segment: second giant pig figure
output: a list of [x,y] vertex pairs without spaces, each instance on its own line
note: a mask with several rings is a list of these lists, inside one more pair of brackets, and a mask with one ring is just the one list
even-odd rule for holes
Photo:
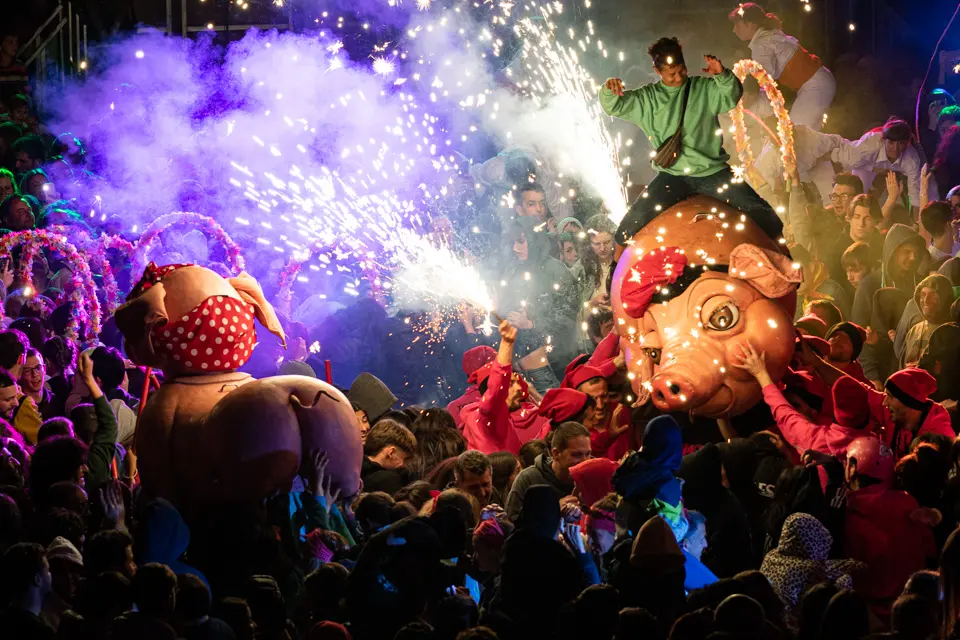
[[304,461],[309,461],[314,450],[326,451],[330,460],[327,473],[343,497],[359,492],[362,443],[352,407],[344,395],[327,383],[306,376],[279,376],[258,380],[236,370],[248,360],[257,341],[254,318],[283,341],[279,322],[255,280],[245,273],[228,280],[208,269],[194,265],[158,266],[151,263],[127,300],[114,314],[129,356],[135,363],[163,370],[165,382],[150,397],[138,422],[135,443],[143,488],[150,495],[167,498],[192,518],[209,505],[259,500],[290,485]]
[[747,216],[712,198],[700,196],[684,201],[662,212],[656,219],[636,234],[620,258],[612,279],[611,300],[632,385],[639,398],[647,396],[662,411],[682,411],[711,418],[739,415],[761,400],[761,388],[750,375],[732,365],[741,342],[747,341],[764,354],[772,377],[779,381],[793,356],[795,335],[792,321],[796,304],[796,289],[801,280],[800,268],[781,250],[782,245],[767,236]]

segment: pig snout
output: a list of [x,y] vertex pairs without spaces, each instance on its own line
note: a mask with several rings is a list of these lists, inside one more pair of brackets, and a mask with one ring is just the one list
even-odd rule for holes
[[715,395],[723,384],[722,355],[704,344],[696,344],[689,348],[683,348],[672,353],[651,380],[652,392],[652,400],[657,407],[664,411],[686,411],[691,410],[703,404]]

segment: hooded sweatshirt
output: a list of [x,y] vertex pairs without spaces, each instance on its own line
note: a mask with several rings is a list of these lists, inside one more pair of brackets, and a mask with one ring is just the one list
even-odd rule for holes
[[[916,323],[920,322],[924,319],[914,298],[914,292],[911,292],[905,307],[901,311],[899,321],[894,328],[896,329],[896,336],[893,347],[897,357],[904,353],[905,347],[906,337],[909,331]],[[939,267],[937,273],[945,276],[949,279],[951,283],[955,283],[956,270],[950,260]]]
[[910,575],[924,568],[927,558],[935,557],[936,549],[932,531],[928,525],[912,520],[911,515],[920,507],[915,499],[905,492],[894,490],[879,484],[848,493],[845,529],[845,548],[848,556],[867,565],[866,579],[857,582],[857,590],[871,600],[876,611],[883,613],[900,593]]
[[946,436],[952,440],[956,437],[949,414],[945,408],[937,402],[929,401],[926,411],[921,417],[921,424],[915,434],[907,429],[898,427],[894,422],[889,411],[883,404],[885,393],[879,392],[869,385],[864,385],[868,393],[868,402],[873,421],[880,425],[878,434],[883,442],[892,449],[897,460],[909,453],[910,443],[917,437],[926,433],[933,433]]
[[613,476],[613,487],[625,499],[653,514],[660,514],[674,531],[677,540],[681,540],[686,533],[689,525],[683,513],[681,483],[674,474],[680,467],[682,459],[682,431],[676,420],[671,415],[661,415],[649,421],[644,431],[642,448],[625,459]]
[[491,347],[480,345],[466,351],[462,358],[462,368],[469,384],[463,395],[447,405],[447,410],[452,416],[458,428],[463,429],[461,410],[470,404],[480,401],[481,397],[475,374],[480,367],[496,359],[496,351]]
[[882,255],[882,287],[895,287],[911,294],[913,293],[920,279],[919,270],[912,273],[901,273],[899,269],[895,264],[893,259],[898,248],[907,244],[913,244],[917,250],[918,259],[922,262],[927,253],[925,242],[918,232],[907,226],[899,223],[891,226],[885,237]]
[[763,396],[785,440],[801,454],[807,450],[813,450],[843,459],[846,457],[846,449],[853,440],[868,434],[866,429],[841,426],[834,421],[826,426],[816,424],[809,421],[790,404],[775,384],[763,387]]
[[491,371],[487,381],[487,389],[479,401],[464,408],[461,414],[463,421],[463,432],[469,448],[489,454],[500,451],[509,451],[517,456],[522,445],[531,440],[543,438],[549,430],[550,424],[548,420],[538,415],[537,406],[530,402],[523,402],[517,410],[510,412],[506,401],[509,394],[512,367],[495,361],[491,365]]
[[939,274],[933,274],[924,279],[917,285],[914,295],[913,300],[918,310],[922,309],[921,304],[921,295],[922,289],[927,288],[933,289],[937,293],[940,303],[938,309],[928,316],[921,311],[922,319],[911,327],[905,336],[904,347],[899,359],[900,368],[916,365],[929,342],[934,330],[950,320],[950,308],[953,301],[953,288],[949,278]]
[[791,613],[799,603],[801,597],[807,589],[825,581],[834,582],[838,588],[853,588],[853,582],[849,572],[862,567],[859,563],[847,560],[828,560],[833,541],[828,529],[812,515],[805,513],[794,513],[788,517],[784,523],[778,547],[769,552],[764,558],[760,570],[769,581],[784,603],[787,612]]
[[506,501],[505,509],[509,518],[513,521],[517,522],[522,510],[525,494],[530,487],[541,485],[547,485],[554,490],[557,500],[572,494],[575,486],[574,480],[562,481],[556,476],[552,466],[554,460],[545,453],[537,456],[533,465],[521,471],[515,480]]
[[144,507],[138,531],[135,559],[138,565],[153,562],[164,564],[170,567],[175,574],[190,574],[198,577],[209,586],[207,579],[200,571],[180,561],[190,542],[190,532],[185,522],[175,507],[165,499],[157,498]]

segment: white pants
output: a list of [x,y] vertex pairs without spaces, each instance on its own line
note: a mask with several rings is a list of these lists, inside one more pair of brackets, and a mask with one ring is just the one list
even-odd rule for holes
[[[824,114],[832,103],[836,92],[836,82],[831,72],[822,66],[800,89],[790,111],[791,120],[795,124],[803,124],[816,131],[820,131],[822,127]],[[763,118],[773,115],[772,108],[766,95],[761,93],[751,109],[758,116]]]
[[831,72],[826,67],[821,67],[800,89],[790,111],[790,115],[794,124],[803,124],[816,131],[820,131],[823,123],[823,116],[833,102],[836,91],[836,82]]

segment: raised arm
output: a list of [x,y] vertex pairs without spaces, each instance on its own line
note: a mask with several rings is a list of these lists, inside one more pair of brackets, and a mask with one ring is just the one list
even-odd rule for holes
[[609,78],[600,89],[598,94],[601,107],[607,115],[627,120],[636,124],[641,123],[645,113],[644,104],[640,90],[625,90],[622,80],[618,78]]
[[743,95],[743,86],[741,82],[731,70],[724,68],[720,60],[716,57],[707,55],[703,57],[706,65],[701,71],[712,76],[711,81],[706,83],[710,106],[714,113],[718,115],[734,109]]
[[499,441],[506,437],[508,407],[507,402],[511,382],[513,350],[518,329],[505,320],[500,322],[499,329],[501,339],[496,360],[491,368],[491,372],[487,380],[487,388],[479,403],[480,427],[494,431],[493,437]]
[[816,433],[821,427],[809,421],[789,404],[768,373],[763,352],[758,354],[750,343],[745,341],[741,344],[739,358],[740,363],[733,366],[746,371],[756,378],[762,389],[764,398],[785,440],[801,454],[812,447],[816,439]]
[[847,171],[869,165],[878,156],[882,142],[880,133],[870,132],[856,141],[842,140],[831,153],[831,160],[842,165],[843,169]]

